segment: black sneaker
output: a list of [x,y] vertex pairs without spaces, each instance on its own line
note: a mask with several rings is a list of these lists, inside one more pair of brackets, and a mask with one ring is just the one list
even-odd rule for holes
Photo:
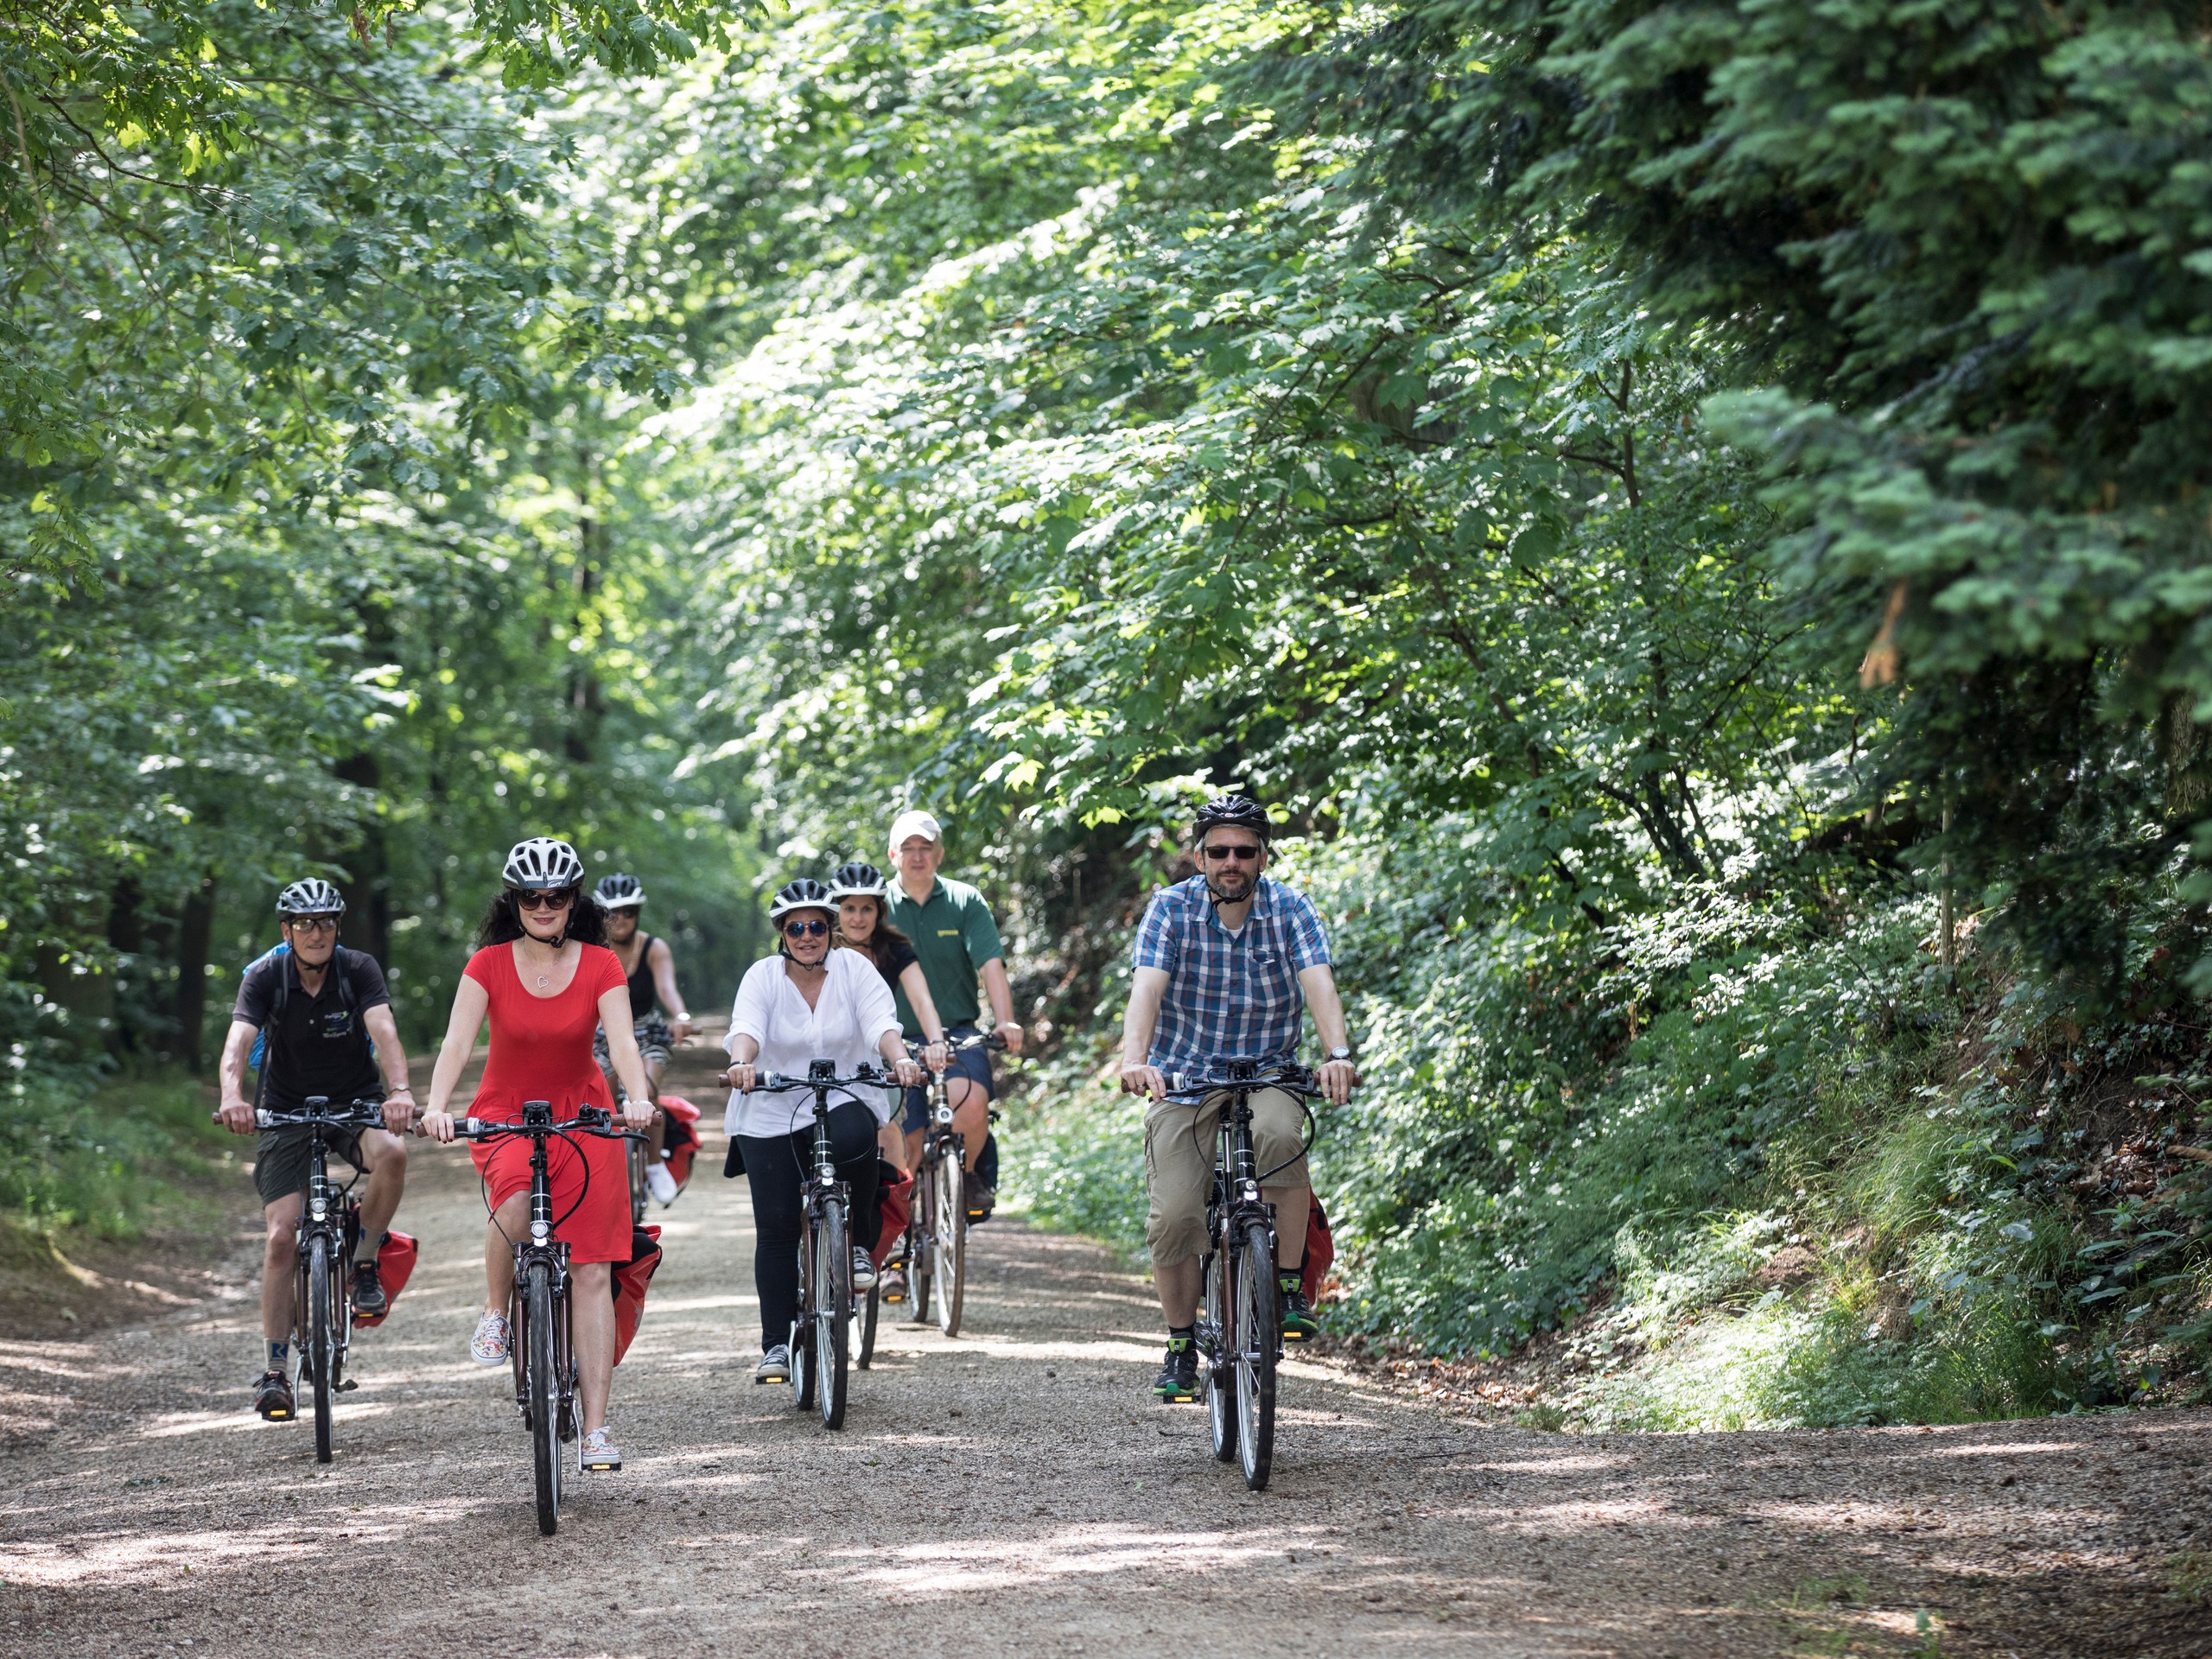
[[995,1208],[995,1195],[994,1187],[982,1182],[975,1172],[969,1172],[964,1184],[969,1223],[973,1225],[989,1220]]
[[263,1375],[257,1386],[253,1408],[266,1421],[291,1421],[296,1417],[295,1402],[290,1382],[283,1371],[272,1370]]
[[373,1260],[356,1262],[353,1271],[351,1297],[353,1311],[363,1318],[374,1319],[388,1312],[388,1296],[381,1283],[378,1267]]
[[1318,1337],[1320,1328],[1302,1292],[1302,1274],[1296,1271],[1279,1273],[1279,1287],[1281,1294],[1281,1336],[1284,1342],[1307,1342]]
[[1193,1338],[1169,1337],[1163,1366],[1152,1389],[1163,1403],[1189,1403],[1198,1397],[1198,1352]]

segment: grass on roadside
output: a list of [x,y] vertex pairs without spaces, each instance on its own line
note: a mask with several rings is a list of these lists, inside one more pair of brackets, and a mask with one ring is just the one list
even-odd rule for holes
[[87,1094],[72,1096],[57,1088],[0,1099],[0,1247],[10,1258],[45,1256],[48,1240],[69,1236],[128,1243],[167,1217],[198,1212],[201,1201],[184,1190],[187,1184],[212,1170],[229,1138],[208,1122],[206,1090],[198,1084],[173,1074],[110,1080]]

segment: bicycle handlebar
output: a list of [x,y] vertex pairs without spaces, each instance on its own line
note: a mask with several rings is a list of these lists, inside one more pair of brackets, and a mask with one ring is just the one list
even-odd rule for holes
[[864,1065],[855,1074],[849,1077],[832,1076],[798,1077],[773,1072],[762,1073],[753,1092],[782,1092],[820,1087],[849,1088],[855,1085],[885,1086],[893,1080],[888,1072]]
[[1285,1062],[1242,1076],[1196,1076],[1180,1073],[1166,1074],[1172,1086],[1164,1092],[1171,1099],[1196,1099],[1230,1090],[1274,1089],[1313,1099],[1325,1098],[1312,1070],[1294,1062]]
[[[256,1108],[254,1115],[257,1128],[265,1129],[289,1127],[305,1127],[319,1123],[326,1128],[365,1128],[383,1127],[382,1100],[368,1097],[358,1098],[342,1108],[332,1109],[327,1096],[308,1096],[304,1107],[297,1111],[282,1111],[266,1108]],[[219,1122],[223,1116],[219,1108],[211,1112],[210,1122]]]
[[641,1132],[612,1127],[612,1120],[601,1108],[586,1106],[573,1119],[535,1125],[520,1121],[485,1120],[472,1116],[455,1122],[454,1139],[488,1141],[507,1135],[534,1135],[541,1132],[559,1136],[580,1132],[602,1138],[647,1140]]

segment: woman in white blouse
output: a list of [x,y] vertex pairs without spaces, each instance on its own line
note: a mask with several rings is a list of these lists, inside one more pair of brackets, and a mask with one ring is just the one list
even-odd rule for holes
[[[764,1356],[754,1373],[758,1383],[789,1380],[789,1337],[796,1314],[802,1187],[813,1155],[812,1095],[803,1091],[752,1092],[764,1072],[803,1077],[815,1059],[830,1060],[840,1075],[850,1075],[864,1064],[885,1062],[905,1085],[920,1083],[921,1071],[906,1055],[892,994],[871,963],[859,952],[830,949],[836,908],[822,883],[800,878],[777,892],[769,913],[779,937],[779,953],[753,964],[738,988],[726,1046],[734,1062],[723,1077],[731,1088],[724,1123],[747,1175],[755,1224],[754,1278],[762,1320]],[[865,1291],[875,1283],[871,1253],[880,1233],[876,1135],[889,1115],[882,1090],[863,1088],[832,1105],[828,1126],[838,1174],[850,1189],[854,1288]]]

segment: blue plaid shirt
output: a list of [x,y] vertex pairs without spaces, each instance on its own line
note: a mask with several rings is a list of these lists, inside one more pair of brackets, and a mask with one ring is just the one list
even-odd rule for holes
[[1167,1071],[1199,1074],[1218,1058],[1294,1058],[1305,1009],[1297,973],[1332,961],[1325,932],[1313,907],[1303,896],[1263,874],[1245,924],[1234,936],[1224,927],[1208,898],[1203,876],[1195,876],[1156,892],[1136,932],[1135,966],[1163,969],[1169,976],[1147,1056],[1148,1063]]

